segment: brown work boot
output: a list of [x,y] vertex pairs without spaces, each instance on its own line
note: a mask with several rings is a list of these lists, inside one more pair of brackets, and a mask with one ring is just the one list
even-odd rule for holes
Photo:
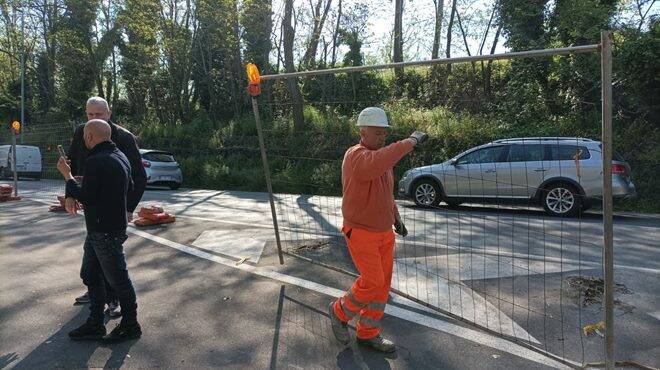
[[396,351],[396,348],[393,342],[389,340],[384,338],[380,334],[375,337],[368,339],[363,339],[357,338],[357,344],[363,346],[369,347],[375,350],[386,353],[391,353]]
[[334,302],[329,303],[329,316],[331,320],[331,324],[333,333],[337,341],[344,345],[350,343],[350,338],[348,328],[348,324],[340,320],[337,316],[334,311]]

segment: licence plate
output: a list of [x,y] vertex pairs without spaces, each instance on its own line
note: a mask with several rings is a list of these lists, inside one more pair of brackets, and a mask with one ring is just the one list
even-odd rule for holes
[[162,176],[158,179],[160,179],[160,181],[172,181],[175,180],[171,177],[167,176]]

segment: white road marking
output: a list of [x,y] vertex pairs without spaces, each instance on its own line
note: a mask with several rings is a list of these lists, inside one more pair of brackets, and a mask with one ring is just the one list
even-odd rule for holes
[[[505,352],[545,365],[562,369],[568,369],[569,367],[531,350],[504,339],[475,330],[467,328],[394,306],[388,305],[385,311],[389,315],[450,334],[467,340]],[[304,279],[284,274],[265,267],[254,266],[246,264],[236,265],[234,260],[209,253],[130,227],[126,230],[133,234],[185,253],[224,265],[233,268],[241,270],[257,275],[318,292],[334,297],[339,297],[343,295],[344,291]],[[404,300],[395,300],[406,304]]]
[[651,316],[655,318],[655,319],[660,321],[660,311],[654,311],[656,312],[647,313]]
[[414,259],[407,260],[396,260],[392,280],[392,286],[406,294],[444,310],[458,315],[481,326],[512,337],[527,340],[538,345],[540,342],[492,303],[479,294],[458,278],[459,266],[454,266],[456,271],[448,273],[455,276],[449,276],[445,273],[439,273],[442,269],[431,271],[424,264],[416,264]]
[[200,235],[192,244],[194,246],[240,259],[247,258],[252,262],[256,263],[258,262],[265,247],[266,242],[273,238],[268,234],[264,235],[264,232],[245,230],[205,230]]

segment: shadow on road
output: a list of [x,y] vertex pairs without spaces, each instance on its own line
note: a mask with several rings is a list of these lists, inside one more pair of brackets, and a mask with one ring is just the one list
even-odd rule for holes
[[[111,345],[105,345],[96,341],[73,342],[68,337],[68,333],[83,323],[88,316],[88,306],[80,306],[79,311],[69,322],[64,325],[55,333],[45,340],[16,365],[14,369],[75,368],[83,368],[100,367],[108,369],[116,369],[122,366],[131,348],[136,341],[132,341]],[[111,352],[104,364],[89,363],[98,348],[108,348]],[[109,331],[115,326],[112,322],[106,325]]]
[[[341,345],[334,338],[330,325],[328,313],[285,293],[285,288],[283,285],[280,290],[270,364],[269,369],[286,368],[363,369],[391,369],[396,361],[409,362],[413,359],[408,356],[403,356],[399,353],[384,354],[357,346],[354,341],[348,346]],[[400,348],[399,352],[408,353],[406,349]],[[354,327],[350,324],[349,329],[354,333]],[[415,368],[414,364],[407,364]]]
[[14,352],[3,355],[1,356],[0,357],[0,369],[3,369],[7,367],[13,362],[19,358],[19,356]]
[[[413,203],[404,203],[402,207],[413,210],[419,210],[431,212],[476,213],[480,213],[490,215],[515,216],[528,216],[540,219],[545,218],[549,220],[561,220],[561,217],[555,217],[547,215],[540,207],[537,209],[524,206],[519,207],[508,205],[503,206],[493,205],[487,206],[479,204],[455,206],[451,207],[446,205],[441,205],[433,207],[427,207],[419,206]],[[588,211],[572,217],[565,217],[562,219],[571,220],[581,219],[584,220],[596,220],[601,221],[603,216],[599,211]],[[617,214],[613,215],[615,220],[636,220],[645,219],[644,215],[635,216]]]

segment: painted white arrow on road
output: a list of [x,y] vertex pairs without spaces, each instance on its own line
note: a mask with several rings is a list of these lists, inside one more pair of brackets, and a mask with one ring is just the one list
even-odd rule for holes
[[[455,254],[425,257],[395,259],[392,283],[393,287],[410,296],[446,311],[456,314],[479,325],[503,334],[535,343],[540,342],[492,303],[470,287],[467,282],[471,280],[501,278],[572,271],[580,269],[580,264],[576,261],[547,262],[549,261],[516,258],[485,256],[475,251],[470,254]],[[524,310],[526,302],[522,302],[519,309]]]

